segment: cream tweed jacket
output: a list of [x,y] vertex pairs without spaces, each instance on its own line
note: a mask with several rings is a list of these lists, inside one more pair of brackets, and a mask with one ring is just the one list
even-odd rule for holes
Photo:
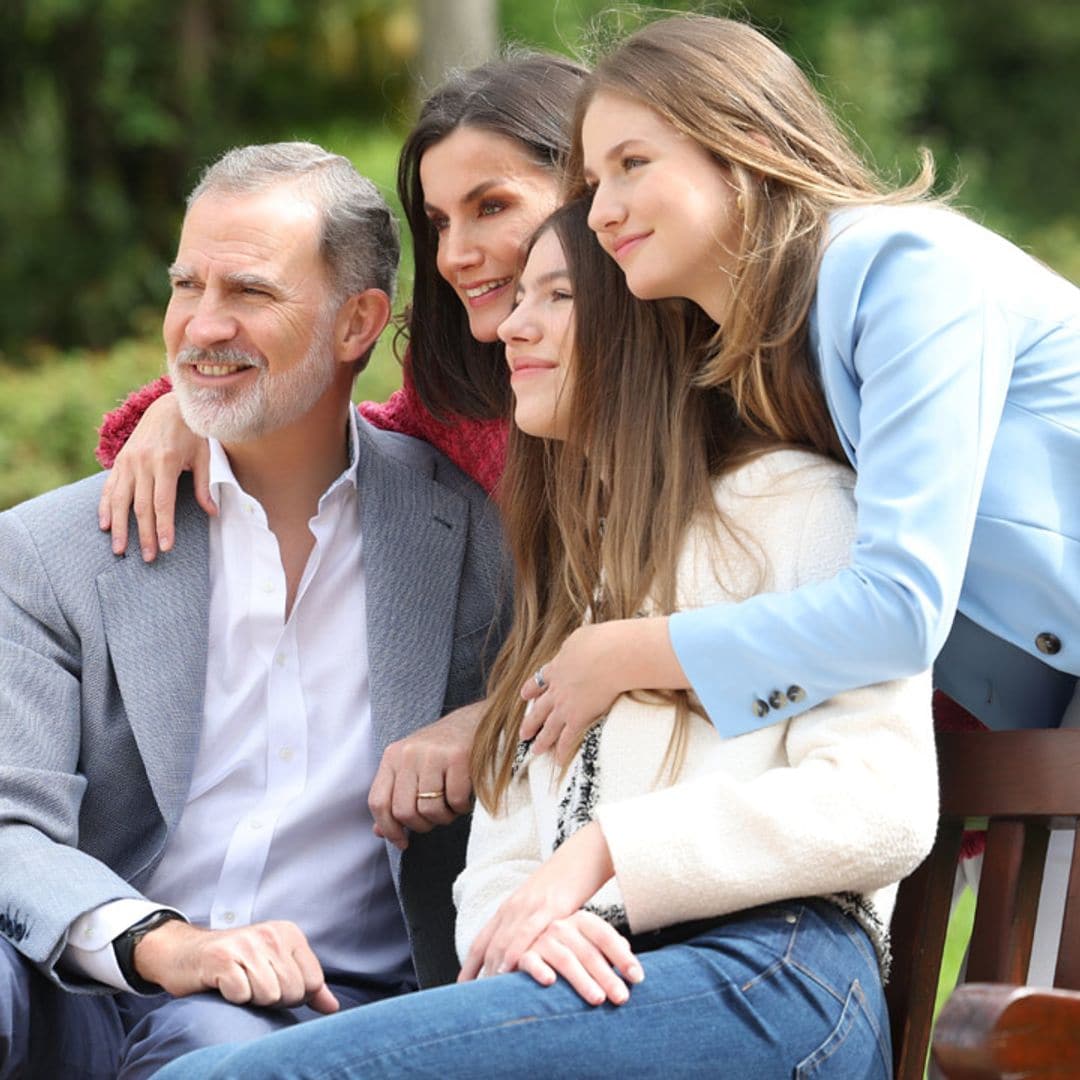
[[[887,970],[888,926],[898,881],[916,867],[932,846],[937,816],[937,783],[928,673],[847,692],[784,722],[770,716],[763,728],[725,740],[707,719],[693,716],[682,769],[673,780],[662,767],[674,723],[674,709],[621,696],[588,735],[563,779],[548,753],[537,758],[525,744],[505,802],[495,817],[476,806],[465,869],[455,884],[457,950],[461,958],[496,909],[566,837],[593,818],[600,823],[617,873],[585,906],[634,934],[795,897],[825,896],[852,912],[869,932]],[[738,541],[700,521],[690,526],[678,567],[679,607],[731,602],[762,592],[782,592],[832,575],[849,562],[855,535],[854,475],[851,470],[808,452],[782,448],[756,458],[720,479],[715,486],[715,504]],[[780,712],[787,694],[798,687],[777,687]]]

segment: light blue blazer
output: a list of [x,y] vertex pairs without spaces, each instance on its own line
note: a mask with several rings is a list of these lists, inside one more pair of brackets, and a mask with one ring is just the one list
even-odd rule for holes
[[[937,208],[874,206],[834,214],[810,320],[810,339],[830,411],[857,478],[858,531],[851,566],[832,579],[783,595],[760,595],[738,605],[677,613],[669,625],[675,652],[718,730],[729,737],[792,716],[844,690],[926,669],[939,654],[958,610],[975,626],[1072,677],[1080,672],[1080,290],[997,235],[950,211]],[[983,697],[994,698],[993,661],[989,661]]]

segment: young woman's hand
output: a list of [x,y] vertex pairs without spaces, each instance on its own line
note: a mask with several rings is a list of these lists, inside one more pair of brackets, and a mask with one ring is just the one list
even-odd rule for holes
[[129,439],[117,456],[99,501],[99,525],[104,530],[112,530],[112,552],[122,554],[127,548],[129,511],[134,508],[138,526],[140,548],[144,561],[153,561],[159,551],[169,551],[174,541],[174,512],[179,476],[185,469],[193,472],[196,501],[210,515],[218,513],[209,490],[209,451],[207,441],[191,432],[182,419],[175,393],[162,395],[149,406]]
[[554,658],[541,667],[543,685],[534,675],[521,687],[521,696],[531,703],[520,729],[521,740],[535,737],[532,750],[537,755],[554,748],[559,763],[569,761],[584,731],[606,713],[620,693],[635,689],[686,689],[690,685],[671,647],[666,617],[616,620],[582,626],[568,637]]
[[[598,823],[592,821],[568,839],[539,869],[505,900],[475,940],[467,956],[458,981],[508,972],[521,967],[543,983],[546,977],[545,966],[569,978],[564,967],[573,973],[577,983],[584,985],[582,972],[596,971],[594,937],[581,934],[581,920],[567,921],[614,873],[606,840]],[[566,943],[571,940],[583,950],[587,964]],[[617,950],[618,946],[604,936],[601,943]],[[522,966],[522,958],[531,951],[533,955]],[[546,933],[557,923],[563,924],[551,933]]]
[[586,1003],[596,1006],[608,1001],[618,1006],[629,999],[629,985],[643,981],[644,973],[626,938],[597,915],[583,909],[550,924],[521,956],[516,967],[533,977],[541,986],[552,985],[561,975]]

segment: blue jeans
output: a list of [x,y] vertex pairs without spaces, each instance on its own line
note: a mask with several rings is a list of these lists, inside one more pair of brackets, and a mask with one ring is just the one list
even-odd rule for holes
[[[0,940],[0,1080],[43,1078],[78,1078],[82,1080],[146,1080],[173,1059],[205,1046],[259,1038],[319,1016],[310,1008],[272,1009],[232,1005],[213,992],[175,999],[166,994],[145,997],[125,992],[113,995],[71,993],[47,979],[9,944]],[[327,978],[343,1009],[370,1003],[404,988],[363,979]]]
[[886,1080],[891,1074],[889,1028],[877,962],[871,942],[855,921],[825,901],[811,900],[775,904],[736,915],[683,943],[665,945],[640,957],[646,976],[623,1006],[590,1007],[562,980],[545,989],[520,972],[420,992],[321,1020],[237,1048],[217,1047],[191,1055],[162,1070],[157,1080],[277,1077],[292,1079],[427,1076],[448,1080],[534,1075],[556,1078],[729,1076],[738,1080],[776,1080],[781,1077],[836,1077],[845,1080]]

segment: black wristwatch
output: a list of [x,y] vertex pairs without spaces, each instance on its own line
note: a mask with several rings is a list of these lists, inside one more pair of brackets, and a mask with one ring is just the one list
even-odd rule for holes
[[181,915],[174,911],[158,910],[136,923],[113,940],[114,955],[121,973],[128,984],[136,991],[142,994],[152,994],[161,993],[163,988],[141,977],[135,970],[133,959],[135,946],[145,935],[166,922],[174,920],[185,921]]

